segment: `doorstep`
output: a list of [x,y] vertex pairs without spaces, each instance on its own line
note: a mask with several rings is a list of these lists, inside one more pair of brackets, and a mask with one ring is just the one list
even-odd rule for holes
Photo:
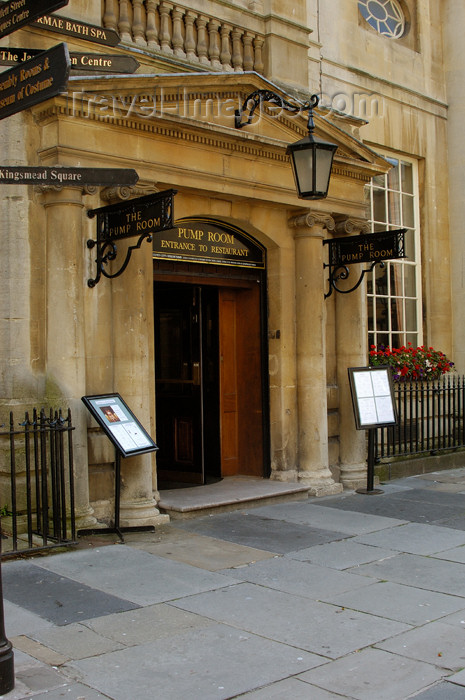
[[160,490],[160,500],[157,506],[162,513],[169,514],[172,519],[199,517],[205,515],[239,509],[245,506],[249,508],[267,505],[271,503],[286,502],[296,500],[307,500],[309,487],[294,483],[287,483],[243,476],[226,477],[215,483],[192,487]]

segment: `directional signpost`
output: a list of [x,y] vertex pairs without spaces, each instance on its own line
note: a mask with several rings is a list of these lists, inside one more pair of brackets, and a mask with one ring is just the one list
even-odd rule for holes
[[31,23],[46,14],[54,11],[68,5],[69,0],[11,0],[7,2],[0,3],[0,38],[1,38]]
[[[99,72],[98,73],[106,72],[116,74],[132,74],[139,68],[140,64],[133,56],[105,54],[70,52],[71,70]],[[42,51],[37,49],[17,48],[0,48],[0,65],[15,65],[26,61],[40,54]]]
[[77,21],[73,19],[57,15],[47,15],[43,16],[33,24],[33,26],[95,43],[111,46],[117,45],[120,41],[119,35],[113,30]]
[[42,53],[17,67],[0,74],[0,120],[19,112],[58,94],[66,91],[70,65],[70,58],[66,44],[60,44],[51,49]]
[[67,185],[97,185],[101,186],[124,185],[135,185],[138,181],[139,177],[135,169],[89,168],[58,166],[53,167],[27,166],[0,166],[0,185],[13,185],[22,184],[35,185],[39,184],[60,186]]

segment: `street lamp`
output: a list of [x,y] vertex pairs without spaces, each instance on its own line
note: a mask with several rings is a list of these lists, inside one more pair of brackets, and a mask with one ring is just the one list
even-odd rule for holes
[[[308,110],[309,114],[307,126],[309,134],[299,141],[288,146],[286,153],[290,156],[298,197],[307,200],[324,199],[327,195],[333,158],[337,148],[336,144],[323,141],[313,136],[315,127],[313,119],[313,110],[319,103],[318,95],[312,95],[309,102],[305,104],[291,104],[274,92],[267,90],[257,90],[246,98],[241,109],[235,111],[235,128],[241,128],[251,123],[255,110],[264,101],[275,104],[288,111],[295,113]],[[242,122],[242,115],[249,108],[249,115],[246,121]]]

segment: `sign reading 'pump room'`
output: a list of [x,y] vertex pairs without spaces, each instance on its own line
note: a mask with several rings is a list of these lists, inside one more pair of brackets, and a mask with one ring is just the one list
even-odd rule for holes
[[229,225],[220,225],[214,222],[191,219],[178,222],[175,227],[155,236],[153,240],[153,258],[163,259],[254,268],[265,269],[265,259],[264,250],[245,234]]

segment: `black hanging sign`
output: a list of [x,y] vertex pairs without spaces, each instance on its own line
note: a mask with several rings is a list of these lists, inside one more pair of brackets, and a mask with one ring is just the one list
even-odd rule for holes
[[0,73],[0,119],[5,118],[66,91],[70,65],[70,60],[67,45],[62,43],[47,51],[43,51],[39,55],[8,71]]
[[[88,71],[100,73],[127,74],[132,74],[139,68],[140,64],[133,56],[87,53],[81,53],[71,52],[70,56],[71,70]],[[22,48],[0,48],[0,65],[13,65],[24,62],[40,54],[43,50]]]
[[[349,293],[357,289],[366,273],[371,271],[377,263],[384,265],[384,261],[394,259],[405,258],[404,234],[408,231],[404,228],[396,230],[379,232],[361,235],[327,239],[322,242],[329,247],[329,263],[323,266],[329,269],[329,279],[330,289],[325,298],[329,297],[334,289],[341,293]],[[371,263],[371,267],[363,270],[357,283],[349,289],[341,289],[337,287],[338,280],[346,280],[349,276],[349,264]]]
[[[133,249],[139,249],[144,239],[151,243],[154,234],[173,227],[173,210],[175,190],[168,190],[161,192],[133,199],[124,203],[120,203],[88,211],[89,218],[97,217],[97,240],[87,240],[87,247],[91,249],[97,245],[97,278],[88,280],[88,287],[94,287],[100,279],[101,275],[111,279],[116,277],[123,273],[129,262]],[[139,236],[137,244],[128,248],[125,260],[117,272],[110,273],[104,268],[108,263],[116,258],[117,254],[116,242],[127,238]]]
[[94,25],[92,25],[59,15],[50,15],[48,14],[43,16],[34,23],[33,26],[44,28],[50,31],[55,32],[95,43],[111,46],[117,45],[120,41],[119,35],[113,30]]
[[7,2],[0,3],[0,38],[1,38],[31,23],[46,14],[62,8],[68,4],[69,0],[11,0]]

